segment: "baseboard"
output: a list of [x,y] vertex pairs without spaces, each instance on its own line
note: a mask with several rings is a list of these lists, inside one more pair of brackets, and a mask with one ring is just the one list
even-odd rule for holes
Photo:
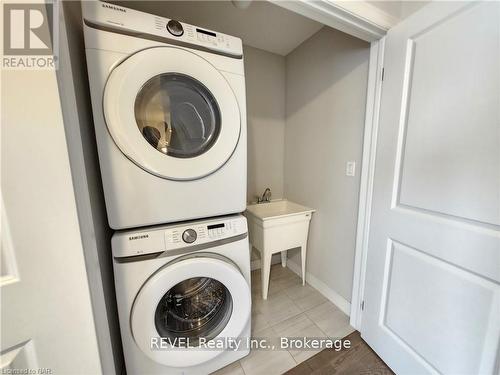
[[[338,307],[342,311],[347,315],[350,316],[351,304],[343,297],[329,287],[323,282],[314,276],[310,273],[306,271],[306,282],[311,286],[317,290],[325,297]],[[287,262],[287,267],[296,274],[301,277],[301,267],[288,259]]]

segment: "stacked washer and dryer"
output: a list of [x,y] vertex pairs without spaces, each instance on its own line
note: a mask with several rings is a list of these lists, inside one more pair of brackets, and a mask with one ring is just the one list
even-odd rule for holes
[[250,264],[246,220],[240,214],[246,207],[246,132],[245,87],[242,42],[237,38],[176,21],[103,2],[85,1],[83,7],[85,45],[99,158],[109,224],[116,231],[112,238],[115,284],[124,354],[128,374],[206,374],[248,355],[248,349],[232,351],[223,349],[204,350],[200,344],[221,339],[244,339],[250,336],[251,293],[250,288]]

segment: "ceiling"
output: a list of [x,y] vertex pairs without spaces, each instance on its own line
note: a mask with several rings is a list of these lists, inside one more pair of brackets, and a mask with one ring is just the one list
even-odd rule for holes
[[286,55],[324,26],[319,23],[275,5],[267,1],[252,1],[246,9],[237,8],[232,2],[227,1],[126,1],[114,2],[123,6],[168,18],[172,18],[198,26],[240,37],[244,44],[281,55]]

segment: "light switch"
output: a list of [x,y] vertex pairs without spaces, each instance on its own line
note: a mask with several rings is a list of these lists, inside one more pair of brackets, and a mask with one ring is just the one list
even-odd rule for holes
[[346,176],[355,176],[355,168],[356,164],[355,161],[348,161],[346,164]]

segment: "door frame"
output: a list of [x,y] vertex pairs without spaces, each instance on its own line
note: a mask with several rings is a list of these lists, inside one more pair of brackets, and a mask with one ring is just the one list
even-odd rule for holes
[[399,21],[370,4],[357,4],[346,2],[324,0],[315,2],[304,0],[285,2],[277,0],[269,0],[277,5],[311,19],[341,31],[370,43],[370,53],[366,104],[363,141],[363,154],[361,164],[360,189],[358,201],[358,216],[356,234],[355,257],[352,292],[350,306],[350,325],[360,331],[362,318],[365,280],[373,186],[377,138],[379,122],[380,99],[382,90],[385,35],[389,29]]
[[361,165],[361,174],[356,235],[355,256],[351,301],[350,320],[350,325],[360,331],[364,306],[364,294],[366,267],[370,227],[370,223],[375,169],[376,151],[379,123],[379,116],[382,90],[384,67],[385,36],[379,40],[371,43],[370,50],[369,68],[365,117],[365,125],[363,141],[363,155]]
[[322,0],[318,1],[304,0],[287,1],[271,0],[274,4],[301,15],[368,42],[373,42],[383,38],[388,30],[399,22],[399,19],[366,2],[355,2],[331,0]]

